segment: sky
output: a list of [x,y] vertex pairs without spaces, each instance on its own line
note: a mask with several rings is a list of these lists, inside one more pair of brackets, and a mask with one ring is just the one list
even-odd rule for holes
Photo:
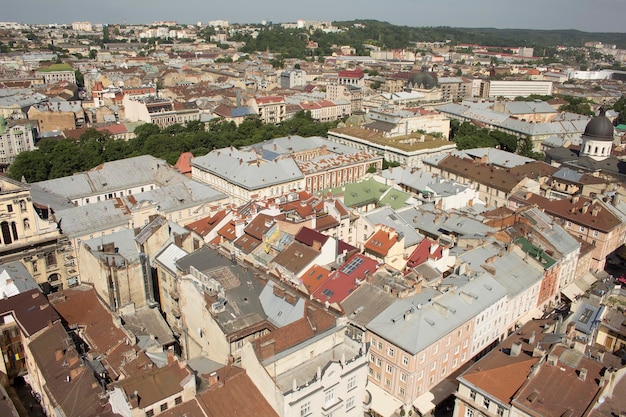
[[425,26],[480,27],[537,29],[574,29],[591,32],[625,32],[626,0],[317,0],[310,2],[295,0],[169,0],[20,0],[7,2],[1,9],[0,21],[27,23],[70,23],[74,21],[88,21],[95,23],[148,23],[155,21],[174,20],[180,23],[194,24],[211,20],[227,20],[232,23],[259,23],[264,20],[277,23],[294,22],[299,19],[308,20],[335,21],[362,19],[374,19],[400,25],[420,27]]

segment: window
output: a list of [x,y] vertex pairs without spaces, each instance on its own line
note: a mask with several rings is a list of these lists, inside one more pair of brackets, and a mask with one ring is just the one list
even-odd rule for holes
[[387,373],[391,373],[392,371],[392,366],[388,364],[387,363],[386,369]]
[[425,354],[422,354],[419,359],[420,364],[424,362],[425,360]]
[[499,417],[503,417],[504,413],[504,408],[500,406],[498,406],[497,410],[497,414]]
[[333,402],[335,398],[335,392],[334,388],[329,388],[325,393],[325,403],[328,404]]
[[382,350],[382,342],[379,341],[378,344],[378,346],[377,346],[379,350]]
[[435,345],[433,348],[433,353],[435,356],[438,352],[438,345]]
[[166,403],[164,403],[160,405],[160,411],[163,412],[167,410],[168,408],[168,404]]
[[474,390],[470,391],[470,393],[469,398],[473,401],[475,401],[476,397],[476,391],[472,391]]
[[386,387],[390,387],[391,383],[391,382],[389,378],[385,378],[385,385]]
[[483,403],[484,408],[489,409],[490,404],[490,400],[488,398],[484,398]]
[[372,337],[371,340],[371,344],[374,348],[377,344],[376,339]]
[[389,347],[387,353],[389,357],[394,357],[395,352],[393,348]]
[[311,414],[311,411],[310,402],[308,402],[306,403],[301,405],[300,410],[300,416],[303,417],[307,416]]
[[7,207],[7,211],[9,212],[13,212],[13,208],[12,204],[8,204]]
[[470,408],[466,408],[465,413],[465,417],[474,417],[474,410]]
[[376,358],[376,365],[380,367],[382,363],[380,358]]
[[402,382],[406,382],[407,380],[407,374],[403,373],[400,373],[400,379]]
[[399,390],[399,394],[402,396],[406,395],[405,394],[405,389],[404,387],[400,387]]
[[354,389],[356,387],[357,383],[356,376],[353,376],[348,379],[347,389],[350,390]]
[[146,414],[145,412],[146,417],[152,417],[154,416],[154,412],[151,408],[150,410],[146,410]]
[[408,366],[409,364],[409,360],[407,356],[403,356],[402,361],[403,365]]
[[435,370],[436,368],[436,362],[433,362],[431,365],[431,370]]
[[178,405],[182,403],[182,396],[179,396],[175,398],[175,404]]
[[599,232],[597,230],[593,230],[592,235],[593,237],[597,237],[599,236]]
[[354,396],[350,397],[349,397],[346,402],[346,410],[350,410],[350,409],[354,408],[355,401]]
[[586,228],[583,226],[579,226],[579,231],[581,232],[585,232]]
[[458,345],[455,347],[454,354],[458,354],[460,350],[460,346]]
[[375,377],[376,380],[379,381],[381,380],[381,376],[379,372],[376,372]]

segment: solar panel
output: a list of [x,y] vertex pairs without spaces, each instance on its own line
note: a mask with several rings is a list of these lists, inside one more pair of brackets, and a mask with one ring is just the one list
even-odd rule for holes
[[364,259],[360,257],[355,257],[346,265],[340,271],[347,275],[351,274],[354,270],[358,268],[364,261]]

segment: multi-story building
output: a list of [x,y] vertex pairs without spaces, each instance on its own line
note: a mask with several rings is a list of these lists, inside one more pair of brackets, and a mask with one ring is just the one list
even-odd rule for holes
[[349,85],[361,88],[363,88],[365,84],[365,75],[362,69],[357,68],[352,70],[345,70],[339,71],[338,76],[338,81],[337,79],[339,85]]
[[34,105],[27,111],[28,119],[38,122],[39,133],[57,132],[59,133],[64,130],[71,130],[81,128],[85,123],[86,119],[84,110],[81,101],[69,101],[65,102],[45,102]]
[[34,140],[38,126],[35,122],[27,120],[7,120],[0,116],[0,165],[8,165],[12,163],[17,155],[24,151],[31,151],[35,149]]
[[186,125],[189,122],[199,120],[200,116],[200,112],[195,103],[189,102],[185,102],[181,103],[166,99],[151,96],[149,97],[134,97],[130,95],[125,95],[123,99],[123,103],[125,111],[125,115],[128,120],[136,122],[141,121],[155,124],[162,128],[176,124]]
[[280,78],[280,84],[282,89],[288,89],[300,87],[304,87],[306,84],[306,72],[302,70],[296,69],[291,69],[282,72]]
[[510,81],[484,80],[482,88],[482,97],[491,97],[496,98],[501,97],[509,99],[513,99],[519,96],[526,97],[534,94],[552,96],[552,81]]
[[53,287],[57,288],[73,284],[74,268],[74,258],[70,251],[69,242],[59,229],[57,224],[51,217],[50,209],[35,205],[31,191],[31,186],[2,177],[0,181],[0,262],[21,261],[37,282],[49,290]]
[[45,84],[53,84],[61,81],[65,81],[76,85],[76,78],[74,69],[68,64],[54,64],[48,67],[42,67],[36,70],[38,74],[43,79]]
[[264,123],[270,123],[277,124],[287,119],[287,105],[283,96],[266,96],[264,97],[257,97],[250,100],[248,104]]
[[345,326],[335,326],[334,317],[318,308],[310,305],[307,309],[306,317],[263,337],[244,347],[242,358],[242,363],[252,380],[279,416],[284,417],[293,417],[313,415],[321,415],[362,416],[365,411],[363,405],[366,399],[367,369],[367,345],[350,340],[345,334]]
[[356,152],[352,149],[318,137],[307,138],[295,137],[284,137],[270,140],[241,150],[230,148],[215,150],[204,156],[195,158],[192,162],[192,175],[194,179],[206,183],[227,194],[238,204],[243,204],[253,199],[262,199],[281,196],[291,191],[306,190],[313,192],[334,186],[339,186],[354,181],[364,175],[371,166],[380,170],[383,158],[364,151]]
[[[368,323],[366,339],[370,344],[369,383],[374,384],[401,401],[405,408],[415,407],[422,415],[432,411],[433,405],[430,390],[478,353],[471,351],[472,346],[486,346],[501,335],[495,330],[503,329],[502,323],[505,310],[503,305],[508,293],[488,274],[482,273],[472,277],[450,277],[451,289],[443,293],[425,287],[417,294],[398,299]],[[475,338],[477,325],[482,330],[480,339]],[[485,316],[484,321],[476,320]]]
[[387,137],[384,133],[357,127],[342,127],[333,129],[328,132],[328,139],[339,144],[381,155],[385,160],[394,162],[411,167],[421,167],[424,159],[446,154],[456,149],[456,144],[450,141],[439,139],[420,133],[411,133],[407,135],[392,137]]
[[461,101],[465,99],[470,99],[472,96],[472,81],[461,77],[438,77],[438,83],[441,90],[441,100],[445,102],[450,101]]

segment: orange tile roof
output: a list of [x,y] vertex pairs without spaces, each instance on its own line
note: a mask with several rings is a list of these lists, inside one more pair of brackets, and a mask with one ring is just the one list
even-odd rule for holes
[[393,245],[398,241],[398,237],[396,233],[380,229],[364,244],[364,249],[379,255],[386,256]]
[[311,294],[317,290],[329,277],[330,271],[318,265],[313,266],[300,277],[303,283],[309,294]]

